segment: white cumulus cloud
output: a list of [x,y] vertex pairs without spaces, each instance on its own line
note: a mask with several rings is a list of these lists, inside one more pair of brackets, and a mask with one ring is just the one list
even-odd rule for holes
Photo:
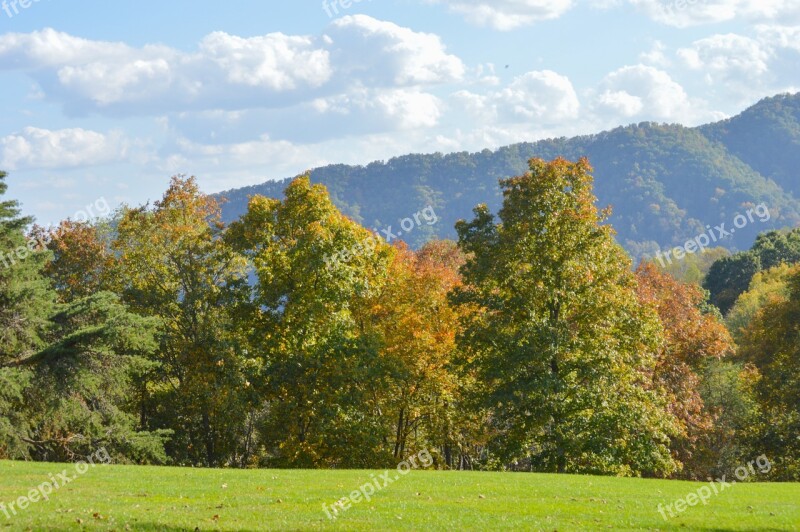
[[0,166],[11,170],[24,169],[48,169],[92,166],[124,160],[127,155],[127,143],[122,135],[117,132],[106,134],[78,128],[57,130],[51,130],[28,127],[19,132],[0,138]]
[[796,52],[800,52],[800,26],[766,25],[758,25],[756,28],[757,38],[762,45],[772,50],[787,49]]
[[554,124],[576,118],[580,109],[580,103],[576,92],[569,78],[549,70],[529,72],[516,78],[507,86],[501,89],[483,94],[479,94],[464,90],[456,92],[452,97],[455,103],[477,118],[490,121],[499,121],[505,123],[532,122],[539,124]]
[[317,36],[295,36],[276,33],[246,38],[219,32],[208,34],[191,53],[162,46],[131,47],[125,44],[86,40],[50,29],[25,34],[15,33],[0,35],[0,70],[21,70],[34,77],[44,98],[61,103],[70,115],[97,113],[115,116],[156,115],[187,111],[234,110],[281,108],[347,93],[353,87],[396,88],[449,83],[463,79],[465,67],[459,58],[448,53],[437,35],[419,32],[363,15],[342,17],[331,23],[325,34]]
[[392,129],[403,130],[419,128],[428,128],[436,125],[441,115],[442,102],[433,95],[416,90],[397,89],[380,91],[362,89],[345,95],[315,101],[314,106],[321,115],[333,115],[345,122],[344,127],[346,133],[348,123],[361,127],[374,119],[385,123],[373,129],[377,132]]
[[495,0],[491,1],[483,0],[428,0],[432,2],[446,4],[451,10],[462,15],[470,22],[477,25],[488,26],[501,31],[506,31],[533,24],[537,22],[559,18],[571,9],[576,3],[572,0]]
[[301,36],[288,36],[281,33],[276,33],[250,38],[244,38],[221,32],[214,32],[204,38],[200,45],[200,53],[226,73],[226,80],[233,85],[243,85],[275,91],[295,90],[300,86],[319,87],[331,79],[330,51],[318,48],[313,38]]
[[381,21],[365,15],[345,16],[335,21],[326,33],[328,47],[333,50],[338,75],[345,80],[356,79],[369,86],[400,86],[454,82],[462,79],[466,68],[459,58],[447,52],[439,36],[428,33],[416,32],[387,21]]
[[744,36],[734,34],[716,35],[695,41],[690,47],[679,49],[678,54],[691,69],[702,71],[711,76],[720,76],[724,78],[735,76],[739,79],[757,77],[768,71],[768,65],[769,53],[762,48],[758,41]]
[[769,20],[783,20],[800,18],[800,4],[795,0],[628,0],[629,3],[657,22],[680,28],[731,21],[737,19],[762,21]]
[[607,75],[601,83],[594,103],[601,113],[618,118],[679,122],[683,120],[692,120],[692,104],[684,88],[672,79],[668,73],[653,67],[640,64],[621,68]]

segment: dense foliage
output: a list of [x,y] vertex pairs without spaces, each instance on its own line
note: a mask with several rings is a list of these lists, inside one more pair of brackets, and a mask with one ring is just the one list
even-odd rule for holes
[[800,479],[800,397],[800,267],[796,267],[787,275],[788,292],[781,297],[771,298],[758,313],[746,330],[742,342],[741,356],[743,360],[754,365],[761,377],[756,386],[756,399],[761,409],[762,414],[754,445],[763,450],[767,455],[775,457],[776,477],[785,480]]
[[[790,264],[797,261],[795,231],[760,235],[753,250],[731,257],[719,249],[697,257],[691,268],[672,270],[643,262],[636,270],[609,225],[610,209],[598,210],[589,161],[530,159],[527,171],[501,181],[502,205],[496,216],[486,204],[475,207],[473,220],[456,223],[458,241],[433,240],[415,251],[399,240],[389,243],[342,213],[323,186],[302,175],[289,183],[280,199],[254,195],[242,216],[226,226],[217,199],[201,193],[194,178],[174,177],[161,200],[141,207],[123,207],[110,219],[84,223],[64,221],[55,232],[31,225],[13,201],[0,202],[0,251],[6,259],[0,278],[0,458],[67,460],[105,445],[117,461],[219,467],[356,468],[387,467],[427,449],[440,469],[501,469],[703,479],[726,472],[764,452],[776,463],[774,478],[798,478],[797,430],[800,275]],[[742,346],[738,351],[720,313],[697,282],[706,270],[705,284],[732,300],[728,320]],[[751,258],[751,269],[728,267],[743,255]],[[416,220],[420,232],[431,227]]]
[[671,474],[676,467],[670,455],[669,437],[678,434],[674,417],[669,415],[661,388],[649,385],[661,336],[658,320],[652,309],[639,304],[635,294],[636,283],[623,250],[614,241],[610,226],[601,225],[605,215],[595,208],[587,160],[572,164],[562,159],[549,163],[532,159],[530,172],[502,182],[505,202],[497,223],[484,205],[476,208],[473,222],[458,222],[459,244],[470,256],[463,271],[465,287],[454,295],[457,302],[477,306],[480,311],[467,315],[461,345],[470,366],[478,371],[477,403],[491,411],[492,451],[505,462],[523,462],[531,470],[625,474]]
[[800,262],[800,227],[792,230],[780,231],[773,231],[759,235],[754,245],[750,250],[722,258],[712,264],[705,278],[704,287],[709,290],[711,302],[719,308],[723,313],[727,313],[734,305],[740,295],[747,291],[755,275],[763,270],[768,270],[783,264],[792,264]]
[[[165,433],[143,429],[131,407],[131,399],[152,354],[156,351],[154,320],[130,312],[115,293],[100,291],[90,295],[78,294],[61,303],[43,271],[51,255],[38,248],[44,241],[26,237],[25,230],[32,220],[20,217],[17,202],[4,200],[0,205],[0,251],[7,260],[0,272],[0,438],[0,456],[46,460],[64,460],[87,455],[102,445],[121,460],[158,462],[167,460],[162,448]],[[0,196],[6,192],[5,174],[0,172]]]

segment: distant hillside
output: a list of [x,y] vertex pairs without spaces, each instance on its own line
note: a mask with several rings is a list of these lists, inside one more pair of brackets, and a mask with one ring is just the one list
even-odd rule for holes
[[800,137],[800,95],[785,95],[763,100],[734,118],[698,128],[707,138],[723,143],[728,151],[766,177],[770,178],[787,191],[800,198]]
[[[518,144],[477,153],[409,155],[363,166],[332,165],[312,170],[312,180],[326,185],[339,209],[369,228],[398,227],[401,220],[432,204],[441,220],[434,226],[423,226],[402,237],[415,247],[434,237],[455,238],[454,223],[461,218],[470,218],[473,206],[485,202],[495,211],[502,202],[497,180],[524,173],[531,157],[576,159],[586,155],[595,169],[595,190],[601,206],[613,206],[612,223],[621,242],[634,257],[681,243],[722,222],[730,229],[736,214],[763,202],[767,204],[773,217],[767,224],[757,221],[739,230],[722,244],[732,249],[748,249],[760,231],[800,225],[800,94],[767,98],[732,119],[696,128],[650,123],[622,127],[595,135]],[[223,207],[226,221],[234,220],[245,211],[248,197],[257,194],[280,198],[289,179],[220,193],[229,200]]]

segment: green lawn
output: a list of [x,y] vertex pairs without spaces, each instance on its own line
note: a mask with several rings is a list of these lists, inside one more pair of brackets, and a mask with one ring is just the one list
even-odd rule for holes
[[[738,483],[710,498],[707,505],[690,506],[678,516],[666,522],[657,510],[659,503],[670,504],[701,488],[702,484],[671,481],[531,474],[412,471],[377,492],[370,502],[361,501],[332,521],[323,513],[323,503],[330,505],[380,475],[377,471],[213,470],[123,466],[97,466],[51,494],[48,501],[36,502],[9,519],[0,511],[0,530],[196,530],[422,530],[584,530],[588,529],[647,530],[800,530],[800,484]],[[74,465],[38,464],[0,461],[0,503],[8,504],[67,468],[69,476],[76,476]]]

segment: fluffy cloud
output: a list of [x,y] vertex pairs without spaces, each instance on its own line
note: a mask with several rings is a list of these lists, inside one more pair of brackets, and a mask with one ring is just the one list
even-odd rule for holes
[[324,36],[289,36],[279,33],[247,38],[216,32],[205,37],[193,54],[161,46],[130,47],[124,44],[89,41],[50,29],[28,34],[11,33],[0,36],[0,69],[27,70],[39,84],[45,96],[64,105],[68,113],[75,115],[97,112],[110,115],[155,115],[189,110],[279,108],[346,93],[353,86],[394,88],[445,83],[460,80],[466,71],[460,59],[447,53],[438,36],[418,32],[362,15],[344,17],[333,22]]
[[63,104],[68,113],[75,115],[97,112],[110,115],[144,115],[191,109],[284,105],[306,97],[331,75],[325,50],[312,49],[307,39],[274,34],[259,38],[243,39],[222,33],[211,34],[202,41],[197,52],[187,53],[161,46],[134,48],[121,44],[86,41],[61,32],[47,29],[29,34],[8,34],[0,36],[0,68],[26,70],[39,84],[46,98]]
[[[86,64],[101,61],[107,61],[130,56],[134,53],[134,49],[122,43],[115,43],[100,41],[92,41],[48,29],[28,34],[8,33],[0,36],[0,68],[36,69],[78,63]],[[148,47],[142,50],[144,54],[158,50],[162,52],[166,51],[157,47]]]
[[[157,168],[162,174],[191,173],[201,171],[204,176],[213,179],[214,174],[225,173],[229,176],[230,171],[254,171],[260,173],[259,169],[268,165],[272,171],[282,172],[282,177],[295,174],[306,165],[317,165],[321,160],[314,152],[312,146],[301,146],[285,141],[273,140],[266,136],[260,139],[233,144],[204,144],[196,143],[184,138],[177,138],[174,143],[164,148],[163,155],[156,163]],[[259,182],[264,182],[263,174]]]
[[402,86],[445,83],[462,80],[466,68],[460,59],[447,53],[438,35],[413,31],[390,22],[377,20],[365,15],[357,15],[338,18],[325,34],[325,41],[336,58],[337,74],[344,80],[357,80],[369,86]]
[[[448,143],[448,140],[437,135],[416,131],[410,131],[399,136],[392,134],[378,134],[336,138],[319,143],[299,144],[266,138],[231,144],[202,144],[181,139],[165,149],[156,169],[157,175],[168,175],[182,173],[201,175],[206,190],[222,190],[237,186],[244,186],[262,183],[267,179],[275,179],[296,175],[304,170],[330,164],[363,164],[376,160],[386,160],[403,153],[459,149],[459,145]],[[481,142],[481,149],[487,145]]]
[[529,122],[544,125],[549,125],[576,118],[580,109],[580,102],[572,84],[568,78],[552,71],[545,70],[530,72],[516,78],[505,88],[485,94],[478,94],[464,90],[456,92],[452,97],[454,102],[475,117],[486,121],[508,123]]
[[786,49],[796,52],[800,52],[800,26],[761,25],[756,26],[757,37],[764,47],[774,50]]
[[730,21],[736,19],[759,20],[779,20],[800,19],[800,4],[795,0],[627,0],[633,5],[654,20],[661,23],[682,28],[699,25]]
[[454,12],[464,15],[467,20],[477,25],[487,25],[501,31],[506,31],[533,24],[540,21],[555,19],[561,16],[572,8],[575,3],[573,0],[496,0],[492,1],[480,0],[429,0],[435,3],[444,3]]
[[345,122],[345,134],[348,123],[354,125],[362,125],[375,119],[385,122],[373,131],[392,129],[403,130],[434,127],[441,115],[441,102],[436,96],[415,90],[398,90],[378,91],[361,89],[348,94],[315,101],[313,105],[321,114],[341,119]]
[[599,112],[616,120],[620,118],[679,122],[685,119],[696,123],[697,117],[692,114],[692,105],[687,94],[681,85],[676,82],[665,72],[650,66],[636,65],[621,68],[607,75],[602,82],[595,100],[595,106]]
[[313,39],[308,37],[292,36],[276,33],[263,36],[248,38],[233,36],[223,32],[214,32],[204,38],[200,45],[200,54],[218,67],[226,76],[227,82],[233,86],[240,85],[251,87],[259,87],[267,91],[286,91],[295,90],[300,86],[316,88],[321,86],[331,79],[332,73],[329,51],[317,48]]
[[443,112],[444,105],[438,97],[417,89],[370,89],[361,87],[352,89],[347,93],[319,99],[283,109],[265,109],[244,111],[215,111],[179,113],[169,118],[169,126],[173,133],[196,142],[215,144],[232,144],[245,142],[268,134],[270,138],[300,143],[321,142],[339,137],[424,129],[436,126]]
[[758,41],[737,34],[727,34],[708,37],[694,42],[691,47],[680,49],[678,54],[690,69],[704,72],[709,82],[734,79],[741,81],[760,77],[769,70],[768,62],[769,53],[762,48]]
[[650,51],[640,54],[639,58],[641,62],[648,65],[662,68],[671,66],[672,62],[666,55],[666,46],[660,41],[656,41]]
[[31,127],[27,127],[20,132],[0,138],[0,166],[11,170],[24,169],[49,169],[91,166],[120,161],[126,158],[128,145],[120,133],[103,134],[78,128],[53,131]]

